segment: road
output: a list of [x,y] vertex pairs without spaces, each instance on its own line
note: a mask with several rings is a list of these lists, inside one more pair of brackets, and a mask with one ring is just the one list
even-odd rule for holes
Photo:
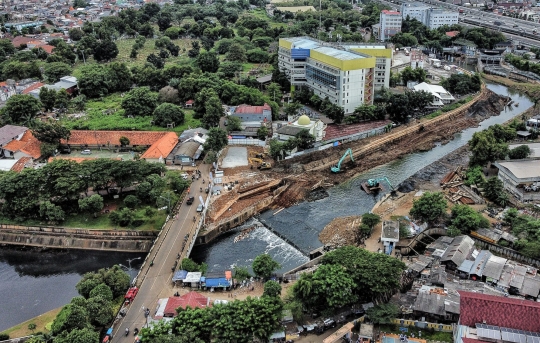
[[[133,328],[141,328],[145,325],[144,308],[149,308],[152,317],[156,309],[158,299],[170,297],[174,294],[171,279],[173,274],[172,268],[177,258],[177,254],[181,254],[180,260],[188,255],[189,244],[196,232],[196,223],[192,222],[195,215],[198,221],[201,216],[195,211],[199,203],[198,196],[202,195],[205,202],[207,194],[200,192],[200,188],[208,185],[208,178],[211,165],[206,164],[199,166],[202,177],[191,184],[191,194],[196,198],[193,204],[189,206],[184,202],[177,207],[177,214],[167,223],[147,261],[153,261],[153,267],[146,263],[141,271],[138,282],[140,289],[132,304],[128,308],[126,315],[115,325],[113,333],[113,342],[134,343]],[[182,252],[182,245],[187,234],[188,240]],[[126,328],[130,328],[130,334],[126,337],[124,333]],[[202,184],[203,179],[207,182]]]

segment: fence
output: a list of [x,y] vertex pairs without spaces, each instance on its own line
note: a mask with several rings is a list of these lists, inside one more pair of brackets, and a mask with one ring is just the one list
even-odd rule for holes
[[228,144],[231,145],[249,145],[266,146],[266,142],[258,139],[249,138],[241,139],[233,139],[229,138],[228,140]]
[[431,329],[435,331],[449,332],[453,332],[454,327],[452,325],[436,323],[432,323],[423,321],[412,320],[400,319],[391,319],[391,323],[401,326],[412,326],[424,329]]

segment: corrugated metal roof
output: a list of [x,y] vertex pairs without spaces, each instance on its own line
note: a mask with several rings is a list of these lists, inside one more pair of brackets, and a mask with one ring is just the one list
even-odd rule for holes
[[320,47],[313,49],[313,50],[340,60],[350,60],[361,59],[365,58],[364,56],[354,53],[342,50],[340,50],[330,47]]

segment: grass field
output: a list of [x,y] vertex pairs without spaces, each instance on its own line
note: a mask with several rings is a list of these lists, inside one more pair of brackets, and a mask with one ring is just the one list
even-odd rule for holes
[[36,328],[34,332],[50,332],[50,325],[53,321],[58,313],[60,312],[61,308],[56,309],[52,310],[45,313],[22,323],[12,327],[2,332],[8,334],[12,338],[22,337],[27,336],[32,334],[32,331],[28,329],[28,325],[32,323],[36,324]]
[[[173,130],[157,126],[151,124],[153,117],[149,116],[130,118],[124,117],[124,111],[121,107],[122,97],[117,93],[105,97],[101,99],[97,99],[88,101],[86,109],[87,116],[80,118],[74,118],[64,117],[61,121],[64,126],[70,129],[79,130],[126,130],[149,131],[161,131],[170,130],[178,133],[190,128],[199,127],[201,124],[199,120],[193,118],[193,110],[184,110],[186,116],[184,124],[176,126]],[[114,110],[115,112],[108,114],[102,113],[106,110]]]

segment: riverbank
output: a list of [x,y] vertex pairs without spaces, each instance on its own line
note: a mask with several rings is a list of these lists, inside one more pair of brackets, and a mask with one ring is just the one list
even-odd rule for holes
[[[51,325],[55,318],[62,308],[63,307],[59,307],[37,316],[21,323],[5,330],[0,333],[7,334],[12,338],[23,337],[31,335],[36,332],[41,332],[45,333],[51,331]],[[35,324],[36,327],[33,331],[28,328],[29,324]]]
[[525,94],[531,98],[536,103],[540,98],[540,84],[534,83],[529,83],[517,82],[510,79],[494,75],[488,74],[483,74],[482,77],[487,80],[504,85],[515,91],[518,91]]

